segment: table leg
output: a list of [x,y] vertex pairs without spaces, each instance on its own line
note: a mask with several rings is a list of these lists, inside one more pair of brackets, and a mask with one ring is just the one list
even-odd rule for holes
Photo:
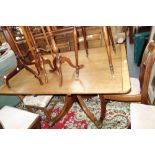
[[61,120],[70,109],[72,107],[74,100],[74,96],[70,95],[69,97],[67,94],[66,99],[64,106],[62,110],[49,124],[51,126],[55,125],[57,122]]
[[[55,125],[57,122],[61,120],[70,109],[72,107],[73,103],[75,100],[76,98],[78,101],[78,103],[82,109],[85,113],[96,126],[97,128],[101,128],[102,126],[101,127],[104,117],[105,119],[106,105],[107,104],[104,104],[102,99],[101,100],[102,104],[101,102],[101,114],[99,122],[96,118],[90,111],[87,107],[83,100],[82,96],[80,95],[72,95],[68,96],[67,94],[66,99],[64,106],[62,110],[49,124],[51,126]],[[102,98],[104,97],[100,97]]]
[[98,127],[97,120],[94,115],[90,112],[83,100],[83,98],[79,95],[77,95],[77,98],[79,102],[78,102],[80,106],[85,113],[96,126]]
[[105,99],[103,95],[99,95],[101,104],[101,111],[100,120],[98,122],[98,128],[102,128],[103,122],[104,118],[105,120],[106,110],[106,105],[108,101],[106,100]]

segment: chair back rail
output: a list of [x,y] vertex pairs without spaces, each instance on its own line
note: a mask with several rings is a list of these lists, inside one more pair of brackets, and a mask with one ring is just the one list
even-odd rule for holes
[[141,99],[142,103],[148,103],[149,99],[148,93],[148,89],[150,80],[150,76],[151,76],[152,69],[154,69],[153,64],[154,66],[155,60],[155,48],[151,53],[151,55],[146,66],[144,77],[142,88],[141,93]]
[[142,62],[140,67],[140,71],[139,80],[141,90],[139,94],[132,95],[128,94],[117,94],[115,95],[111,94],[107,95],[103,95],[106,101],[107,100],[121,101],[130,102],[137,102],[148,103],[148,88],[150,77],[152,65],[153,65],[155,56],[155,43],[153,42],[150,43],[149,42],[145,50],[142,58]]
[[155,43],[154,42],[150,42],[150,44],[149,42],[145,49],[143,55],[140,67],[139,79],[140,83],[140,87],[142,88],[144,78],[145,68],[146,70],[146,65],[149,55],[155,48]]

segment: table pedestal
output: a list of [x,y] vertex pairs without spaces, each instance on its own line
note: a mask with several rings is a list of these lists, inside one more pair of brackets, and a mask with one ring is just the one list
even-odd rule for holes
[[106,104],[102,104],[105,102],[103,102],[103,98],[104,97],[100,96],[101,106],[101,111],[100,120],[97,120],[96,118],[90,111],[87,107],[81,95],[67,95],[66,98],[64,106],[61,111],[49,124],[51,126],[55,125],[57,122],[61,120],[70,109],[75,101],[77,101],[77,102],[85,113],[96,126],[98,128],[102,128],[102,123],[105,117],[106,108]]

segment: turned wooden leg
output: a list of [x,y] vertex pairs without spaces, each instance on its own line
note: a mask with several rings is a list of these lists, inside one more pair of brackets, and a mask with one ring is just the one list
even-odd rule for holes
[[41,120],[40,116],[37,118],[36,119],[33,123],[29,128],[32,129],[41,129]]
[[45,67],[45,62],[43,57],[41,57],[41,62],[44,74],[45,78],[45,83],[48,83],[48,79],[47,74]]
[[48,122],[52,121],[51,120],[51,116],[47,109],[48,108],[44,108],[44,110],[43,111],[46,116],[47,123]]
[[21,68],[22,67],[19,68],[18,66],[8,74],[4,76],[5,81],[8,88],[10,88],[9,80],[20,71],[23,67]]
[[63,80],[62,70],[61,67],[61,56],[59,56],[58,53],[54,59],[53,58],[54,71],[57,70],[59,75],[60,83],[59,81],[59,86],[62,86]]
[[25,105],[25,106],[28,111],[33,113],[33,108],[29,106]]
[[70,109],[71,108],[73,104],[74,98],[73,96],[68,96],[67,94],[66,99],[64,106],[62,110],[49,124],[51,126],[55,125],[57,122],[61,120]]
[[[76,68],[76,66],[72,63],[70,59],[66,57],[62,57],[62,55],[60,58],[61,64],[67,62],[72,68]],[[79,69],[83,68],[84,67],[83,63],[82,65],[79,65]]]
[[61,59],[61,64],[65,62],[67,62],[71,67],[76,68],[76,75],[78,78],[79,74],[79,69],[83,68],[85,66],[82,64],[78,66],[73,65],[73,64],[69,58],[65,57],[61,57],[60,61]]
[[103,37],[105,44],[106,49],[108,57],[109,65],[111,73],[114,74],[114,70],[112,62],[111,50],[110,45],[110,41],[108,35],[107,28],[105,25],[103,28],[102,26]]
[[53,68],[54,66],[53,70],[48,70],[51,72],[53,72],[57,70],[57,65],[56,67],[57,61],[56,56],[53,60]]
[[84,45],[86,52],[87,58],[88,56],[88,45],[87,38],[86,31],[84,26],[81,26],[83,36],[84,40]]
[[79,68],[78,55],[78,45],[77,32],[77,31],[75,26],[73,32],[74,46],[75,55],[76,67],[76,76],[79,77]]
[[109,26],[107,26],[108,35],[112,45],[114,53],[115,52],[116,54],[116,49],[113,37],[111,27]]
[[24,66],[26,70],[33,74],[35,77],[36,78],[38,79],[41,85],[43,85],[43,83],[41,79],[34,70],[33,70],[27,66],[26,65]]
[[2,124],[0,120],[0,129],[4,129],[3,125]]
[[57,65],[57,69],[59,74],[59,77],[60,81],[59,79],[60,83],[59,81],[59,86],[62,86],[63,80],[63,75],[62,74],[61,63],[58,67]]
[[83,100],[83,98],[79,95],[77,95],[77,98],[79,102],[78,102],[80,106],[82,109],[90,119],[98,128],[98,124],[96,123],[98,123],[96,118],[95,117],[90,111],[87,107]]
[[39,65],[40,65],[39,62],[35,62],[35,67],[37,71],[37,75],[39,76],[41,71],[41,69]]
[[44,61],[44,63],[49,65],[51,69],[50,71],[54,71],[54,67],[52,65],[51,61],[49,59],[45,58]]
[[46,42],[49,49],[53,58],[54,58],[53,49],[52,51],[52,46],[51,46],[47,36],[46,37],[46,33],[44,27],[45,26],[41,26],[42,31]]
[[103,122],[104,118],[105,120],[106,110],[106,105],[108,101],[106,100],[105,99],[103,95],[99,95],[101,104],[101,111],[100,120],[98,122],[98,127],[101,128],[102,128]]

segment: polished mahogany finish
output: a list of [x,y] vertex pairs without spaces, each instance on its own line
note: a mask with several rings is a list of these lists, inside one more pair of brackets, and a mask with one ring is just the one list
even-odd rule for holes
[[9,80],[21,70],[24,68],[31,73],[39,80],[40,84],[44,84],[43,83],[41,79],[36,72],[29,67],[28,66],[29,64],[22,58],[21,53],[11,33],[9,29],[9,27],[3,27],[5,26],[1,27],[2,31],[3,34],[6,40],[9,44],[11,47],[11,48],[14,52],[16,56],[17,60],[17,67],[9,73],[8,74],[4,76],[5,82],[6,80],[6,84],[9,88],[10,87]]
[[108,57],[109,65],[111,73],[114,74],[114,69],[112,61],[111,51],[110,42],[110,36],[108,32],[109,32],[108,29],[110,30],[108,27],[104,26],[102,28],[104,43],[105,41],[105,45]]
[[61,67],[62,63],[63,63],[67,62],[71,67],[76,68],[77,77],[79,74],[79,69],[80,69],[84,66],[82,65],[78,66],[78,56],[77,41],[76,43],[77,38],[76,31],[74,33],[75,49],[75,53],[76,65],[73,64],[70,59],[64,56],[61,56],[59,52],[59,50],[55,42],[53,33],[50,27],[48,26],[46,26],[47,32],[48,30],[49,35],[47,37],[44,29],[44,27],[42,27],[42,30],[45,37],[45,39],[47,43],[47,44],[50,48],[50,50],[54,58],[53,60],[53,64],[54,68],[53,71],[58,71],[59,77],[60,77],[60,81],[59,86],[62,86],[63,80],[63,76]]
[[[115,69],[115,75],[113,78],[108,66],[108,59],[106,56],[106,48],[104,47],[92,49],[89,50],[90,54],[89,57],[85,57],[85,52],[79,50],[79,58],[81,63],[85,64],[85,66],[80,72],[79,80],[74,77],[75,72],[73,68],[69,67],[67,64],[63,66],[63,70],[64,84],[59,88],[59,80],[57,74],[52,74],[48,73],[49,80],[47,84],[42,85],[38,85],[37,81],[24,70],[14,77],[10,81],[15,84],[9,90],[5,85],[1,86],[0,94],[13,94],[11,95],[20,94],[64,94],[66,97],[66,101],[62,110],[58,116],[52,120],[51,126],[52,125],[58,122],[66,113],[71,107],[74,101],[76,100],[86,114],[95,125],[99,128],[101,127],[101,123],[104,118],[105,114],[106,105],[104,99],[102,95],[128,93],[130,90],[130,85],[129,78],[128,67],[126,59],[126,55],[125,46],[121,44],[117,46],[117,50],[116,54],[112,53],[113,61]],[[96,118],[86,106],[84,102],[82,94],[85,95],[91,94],[89,95],[99,94],[101,102],[101,121]],[[72,60],[76,57],[75,56],[74,51],[65,53],[63,54]],[[51,59],[51,54],[46,57]],[[33,64],[32,68],[36,68]],[[21,79],[26,78],[26,81]]]
[[109,26],[107,26],[108,36],[109,34],[109,39],[111,42],[113,49],[114,52],[116,52],[116,49],[113,37],[111,27]]
[[45,64],[48,64],[49,65],[51,70],[53,71],[53,67],[52,64],[49,59],[43,57],[41,53],[39,48],[38,48],[35,40],[31,30],[30,27],[26,26],[28,27],[21,27],[25,37],[27,44],[28,42],[29,49],[30,49],[32,54],[34,58],[34,63],[36,68],[38,72],[38,76],[40,76],[41,72],[43,72],[45,79],[45,83],[49,82],[48,81],[47,73],[45,68]]

